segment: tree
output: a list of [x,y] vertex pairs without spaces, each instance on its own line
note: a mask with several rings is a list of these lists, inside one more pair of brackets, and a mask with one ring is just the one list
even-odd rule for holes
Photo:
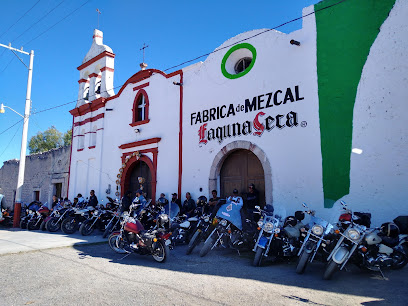
[[68,146],[71,145],[72,139],[72,129],[69,129],[65,134],[64,132],[63,139],[64,146]]
[[[57,130],[54,125],[49,128],[43,132],[38,132],[36,136],[31,137],[28,145],[29,147],[30,153],[39,153],[63,146],[65,143],[65,137],[68,132],[64,134],[64,138],[62,133]],[[67,139],[69,138],[67,135]]]

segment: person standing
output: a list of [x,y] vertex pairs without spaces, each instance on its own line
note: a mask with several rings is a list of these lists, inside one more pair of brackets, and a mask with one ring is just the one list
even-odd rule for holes
[[98,204],[98,200],[95,194],[94,190],[92,190],[90,191],[89,206],[91,206],[96,208],[96,207]]
[[173,193],[172,195],[171,204],[177,204],[179,207],[181,211],[181,207],[182,208],[180,199],[178,199],[177,193]]
[[188,191],[186,194],[186,199],[182,205],[181,214],[187,214],[185,215],[190,216],[193,214],[195,207],[196,209],[196,204],[194,200],[191,197],[191,195]]
[[59,203],[58,199],[56,195],[53,195],[52,198],[52,207],[50,208],[54,209],[55,206]]
[[125,211],[129,211],[130,205],[132,204],[132,200],[131,197],[132,193],[129,189],[128,191],[126,191],[124,196],[123,196],[121,201],[120,212],[123,213]]
[[253,221],[258,221],[260,216],[259,214],[255,219],[254,216],[255,206],[259,205],[260,207],[259,198],[259,193],[254,184],[252,183],[248,186],[249,192],[247,193],[246,206],[246,212],[248,217]]

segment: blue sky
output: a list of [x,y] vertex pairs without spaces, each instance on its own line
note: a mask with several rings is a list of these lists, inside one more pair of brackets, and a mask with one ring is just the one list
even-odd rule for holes
[[[145,42],[149,46],[146,50],[145,60],[149,68],[164,70],[212,51],[228,39],[240,33],[254,29],[271,28],[301,16],[303,8],[318,2],[318,0],[298,0],[216,1],[212,0],[200,1],[188,1],[82,0],[29,0],[11,1],[1,0],[2,8],[0,12],[0,43],[7,45],[11,42],[13,47],[35,52],[32,89],[32,113],[70,102],[74,102],[61,107],[31,115],[29,125],[28,138],[53,125],[63,133],[72,127],[72,117],[68,111],[74,108],[77,97],[79,74],[77,69],[91,45],[93,32],[98,23],[97,8],[102,12],[99,19],[99,29],[104,32],[104,43],[111,47],[116,55],[115,66],[114,87],[119,86],[140,69],[139,65],[142,61],[142,53],[140,49]],[[11,51],[0,47],[0,102],[23,114],[24,109],[27,81],[27,69]],[[10,127],[22,118],[7,109],[6,114],[0,114],[0,168],[5,160],[19,158],[22,132],[22,122]],[[301,21],[296,21],[277,30],[288,33],[301,28]],[[28,67],[29,55],[18,54]]]

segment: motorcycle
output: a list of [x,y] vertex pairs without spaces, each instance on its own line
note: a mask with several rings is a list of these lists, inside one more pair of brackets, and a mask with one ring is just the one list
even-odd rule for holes
[[[88,202],[84,202],[81,206],[76,207],[73,209],[69,211],[69,215],[62,221],[61,226],[61,230],[66,234],[72,234],[79,229],[80,226],[83,221],[89,218],[89,217],[95,209],[95,208],[91,206],[87,206]],[[84,208],[81,207],[86,207]]]
[[193,212],[193,216],[188,218],[184,215],[179,217],[177,221],[172,224],[173,237],[172,238],[174,244],[184,244],[188,243],[190,244],[191,240],[197,229],[197,227],[201,220],[201,217],[205,211],[205,208],[207,204],[207,198],[204,196],[200,196],[197,201],[197,206]]
[[168,216],[161,215],[159,219],[156,222],[155,228],[150,230],[145,231],[141,222],[137,219],[131,216],[133,211],[137,209],[140,204],[131,204],[129,212],[124,212],[124,217],[122,222],[120,231],[114,232],[108,238],[109,245],[115,253],[124,254],[136,253],[142,255],[152,255],[155,261],[163,263],[165,262],[169,255],[169,246],[171,242],[169,239],[172,233],[167,233],[163,226],[168,220]]
[[228,198],[225,203],[219,209],[213,222],[214,229],[205,241],[200,253],[201,258],[209,253],[208,252],[218,245],[235,249],[238,251],[245,249],[252,249],[255,241],[256,228],[251,220],[246,219],[245,230],[243,230],[243,226],[241,218],[241,209],[243,204],[232,201]]
[[193,251],[197,245],[199,245],[202,240],[207,240],[208,236],[212,229],[212,224],[211,211],[209,211],[207,204],[207,198],[203,196],[203,201],[205,198],[205,203],[200,206],[201,208],[199,212],[198,218],[199,218],[198,222],[195,227],[196,229],[188,244],[188,249],[187,247],[186,255],[190,255]]
[[35,213],[32,218],[28,221],[27,225],[27,229],[30,230],[36,230],[40,229],[41,230],[45,230],[45,224],[44,220],[47,218],[50,213],[50,209],[47,207],[47,203],[46,203],[40,207]]
[[81,235],[86,236],[91,235],[95,228],[97,228],[102,231],[105,231],[106,227],[110,220],[111,215],[109,211],[105,210],[102,205],[98,205],[97,210],[96,210],[90,215],[88,219],[84,220],[79,228],[79,233],[80,231]]
[[309,224],[309,228],[306,233],[306,228],[301,228],[301,238],[304,238],[303,242],[299,251],[297,255],[299,257],[296,269],[296,273],[300,274],[304,273],[305,270],[308,263],[313,261],[318,253],[323,260],[325,260],[330,252],[329,251],[329,244],[330,240],[327,237],[333,229],[333,225],[328,222],[327,221],[315,216],[315,212],[310,210],[307,205],[303,202],[303,207],[307,209],[306,213],[307,213],[311,216],[311,220]]
[[119,229],[121,212],[120,207],[121,204],[117,201],[113,200],[111,197],[107,197],[109,201],[108,205],[107,203],[107,208],[110,208],[109,212],[111,215],[110,219],[106,225],[103,235],[103,239],[109,236],[112,232]]
[[38,210],[41,205],[41,202],[34,201],[29,204],[29,205],[25,207],[25,215],[21,217],[20,222],[20,228],[23,229],[27,229],[27,225],[30,219],[34,216],[36,211]]
[[253,262],[253,266],[261,266],[263,260],[269,258],[274,262],[279,258],[292,258],[297,255],[300,245],[299,245],[300,229],[304,226],[301,222],[304,218],[304,213],[300,211],[295,212],[295,216],[290,216],[285,219],[283,226],[279,226],[283,217],[278,215],[273,216],[273,207],[267,206],[267,210],[261,210],[259,206],[254,207],[260,212],[262,216],[258,222],[259,234],[253,250],[255,254]]
[[54,207],[51,213],[46,217],[44,221],[45,225],[45,229],[49,231],[50,232],[56,232],[60,227],[60,222],[58,222],[61,218],[61,221],[66,214],[67,208],[64,208],[64,205],[63,207],[59,201]]
[[[327,259],[328,264],[324,273],[323,278],[327,280],[331,279],[336,271],[342,270],[349,261],[357,264],[360,268],[364,268],[373,271],[379,271],[384,278],[382,268],[401,269],[408,263],[408,234],[400,234],[400,230],[396,224],[392,222],[385,223],[379,228],[369,229],[366,225],[362,225],[361,218],[357,215],[349,212],[350,218],[340,226],[336,233],[341,236],[333,250]],[[344,225],[348,225],[344,231],[341,230]],[[341,205],[346,205],[343,201]]]

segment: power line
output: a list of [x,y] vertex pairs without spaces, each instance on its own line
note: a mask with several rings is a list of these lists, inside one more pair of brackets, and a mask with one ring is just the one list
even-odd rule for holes
[[65,0],[62,0],[62,1],[49,11],[44,15],[36,22],[31,25],[21,34],[17,37],[11,41],[12,43],[16,40],[22,36],[36,25],[52,12],[62,4]]
[[307,14],[283,23],[279,25],[256,34],[238,41],[231,44],[215,50],[211,52],[202,55],[190,60],[186,61],[182,63],[166,69],[163,71],[167,71],[178,67],[197,60],[203,57],[205,57],[222,50],[230,47],[258,36],[270,31],[275,30],[283,26],[293,22],[297,21],[321,11],[332,7],[342,3],[343,2],[347,0],[342,0],[338,2],[323,8],[317,10]]
[[41,0],[39,0],[28,10],[13,24],[4,32],[0,35],[0,38],[19,22],[25,15],[26,17],[26,14],[32,10]]
[[14,57],[11,58],[11,59],[0,73],[1,74],[5,71],[14,59]]
[[20,119],[20,120],[11,126],[0,133],[0,135],[4,134],[4,133],[19,123],[25,119]]
[[[328,6],[322,8],[307,14],[283,23],[275,27],[258,33],[249,37],[245,38],[241,40],[213,51],[197,57],[191,60],[189,60],[175,66],[168,68],[162,71],[166,71],[186,64],[190,62],[195,61],[201,58],[217,52],[221,50],[225,49],[258,36],[270,31],[274,30],[290,23],[297,21],[321,11],[325,10],[338,5],[348,0],[340,0],[340,1]],[[78,100],[74,100],[74,101],[69,102],[59,105],[46,109],[35,112],[32,114],[36,114],[54,109],[70,104],[77,102],[78,102]],[[121,85],[115,87],[110,90],[112,90],[123,86],[127,83],[126,82]],[[82,5],[82,6],[86,4],[86,3]],[[88,2],[91,0],[87,1]]]
[[24,44],[22,45],[26,45],[35,40],[47,32],[60,23],[73,14],[78,10],[92,0],[87,0],[87,1],[83,3],[80,7],[77,8],[73,11],[57,22],[53,25],[37,36]]
[[[17,127],[16,131],[10,141],[7,145],[3,151],[0,155],[0,157],[5,153],[8,148],[15,137],[17,133],[20,129],[18,128]],[[16,123],[21,123],[22,120],[21,120],[18,122]],[[12,128],[14,126],[13,124]]]

